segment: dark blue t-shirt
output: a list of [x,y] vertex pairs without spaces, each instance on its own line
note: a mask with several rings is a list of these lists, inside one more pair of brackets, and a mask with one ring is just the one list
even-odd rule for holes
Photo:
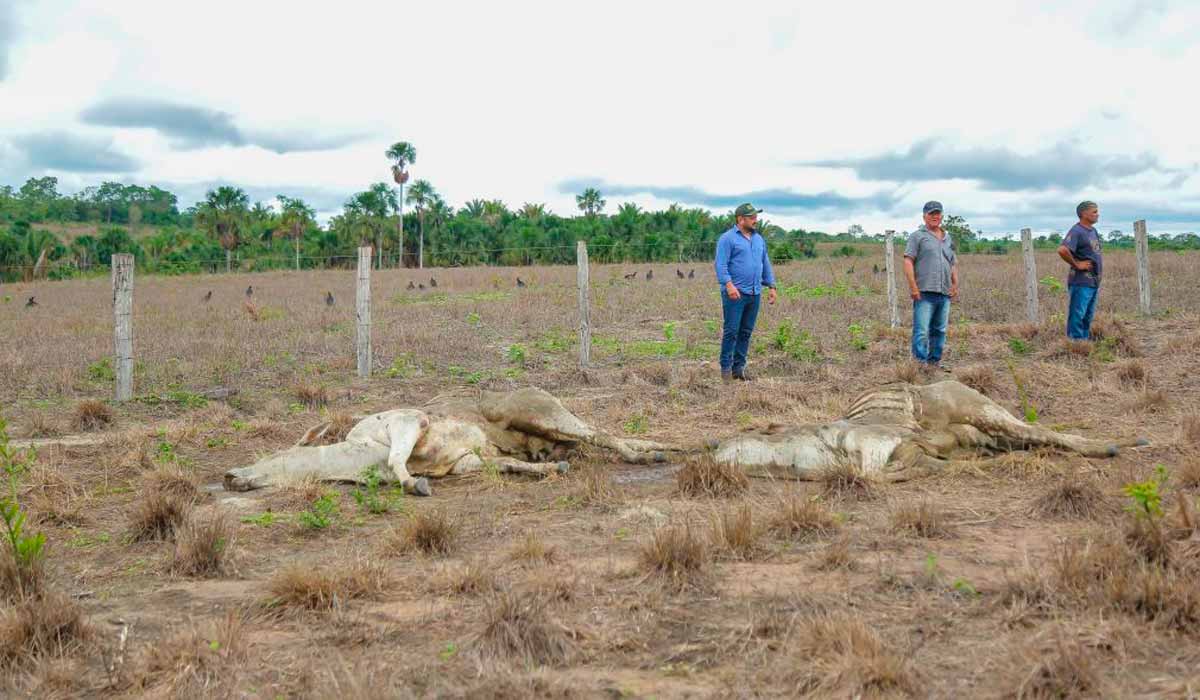
[[1102,271],[1102,263],[1101,242],[1097,232],[1094,228],[1088,228],[1076,223],[1070,230],[1062,243],[1069,251],[1077,261],[1090,260],[1093,268],[1084,272],[1071,267],[1068,276],[1068,285],[1098,287]]

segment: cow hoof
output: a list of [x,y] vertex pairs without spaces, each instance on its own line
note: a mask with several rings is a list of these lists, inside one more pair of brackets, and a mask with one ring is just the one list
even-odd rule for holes
[[412,493],[417,496],[428,497],[432,495],[431,488],[427,479],[425,478],[418,478],[413,483],[411,489]]
[[1116,457],[1119,453],[1119,447],[1114,445],[1108,447],[1107,452],[1108,457]]
[[559,461],[556,466],[556,471],[560,474],[564,474],[569,471],[570,467],[569,463],[566,461]]
[[653,461],[656,463],[661,463],[666,461],[666,456],[664,452],[660,451],[653,452]]

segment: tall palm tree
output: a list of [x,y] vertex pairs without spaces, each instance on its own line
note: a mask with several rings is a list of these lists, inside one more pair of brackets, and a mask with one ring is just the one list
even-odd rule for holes
[[600,192],[594,188],[589,187],[585,189],[583,193],[576,196],[576,202],[579,209],[585,212],[589,219],[604,208],[606,201],[602,197]]
[[399,247],[398,260],[398,266],[403,266],[404,243],[403,222],[403,205],[404,199],[403,192],[404,184],[409,180],[409,173],[405,170],[406,166],[415,163],[416,154],[415,147],[407,141],[400,141],[395,143],[385,152],[385,156],[393,162],[392,169],[393,179],[399,186],[398,208],[399,212],[398,223],[398,243]]
[[292,238],[295,244],[295,270],[300,271],[300,242],[304,234],[315,222],[315,211],[300,199],[287,197],[279,194],[277,198],[281,206],[280,222],[285,235]]
[[232,253],[239,245],[241,237],[246,225],[246,219],[248,212],[248,196],[241,188],[222,186],[214,190],[208,191],[205,201],[200,204],[197,213],[198,222],[226,251],[226,271],[230,272]]
[[428,208],[433,202],[436,196],[436,192],[430,183],[423,179],[417,179],[410,188],[409,197],[417,211],[420,229],[420,235],[418,251],[418,268],[423,268],[423,248],[425,236],[425,215]]
[[398,208],[398,201],[396,193],[385,183],[380,182],[372,185],[367,192],[371,195],[368,200],[371,216],[378,218],[377,224],[375,245],[377,252],[377,269],[382,269],[383,255],[383,238],[382,233],[387,217],[396,212]]
[[527,203],[523,205],[519,211],[521,216],[532,221],[538,220],[545,216],[546,212],[545,204],[539,203]]

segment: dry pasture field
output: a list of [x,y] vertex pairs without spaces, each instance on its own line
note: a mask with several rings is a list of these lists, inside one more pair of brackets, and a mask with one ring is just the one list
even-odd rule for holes
[[[816,484],[737,479],[697,457],[660,467],[633,466],[591,450],[574,456],[570,473],[539,481],[486,473],[435,481],[433,498],[402,497],[390,489],[317,484],[232,495],[219,489],[221,472],[292,444],[306,428],[324,419],[422,403],[442,393],[535,384],[556,394],[577,415],[612,432],[678,442],[838,417],[858,391],[890,380],[932,381],[908,363],[908,328],[888,329],[882,259],[822,258],[777,267],[784,295],[759,317],[750,367],[757,381],[722,387],[716,372],[720,309],[709,263],[592,266],[593,368],[577,370],[575,268],[388,270],[372,274],[375,369],[369,382],[354,378],[354,274],[351,270],[135,280],[135,401],[113,405],[111,293],[107,279],[0,287],[0,410],[12,438],[97,435],[97,445],[43,448],[16,486],[31,529],[46,534],[48,557],[31,595],[14,592],[10,551],[1,559],[0,677],[5,695],[41,697],[1181,697],[1200,697],[1200,371],[1195,254],[1153,254],[1154,317],[1138,318],[1132,253],[1109,253],[1094,344],[1064,342],[1065,291],[1041,284],[1042,324],[1025,324],[1020,256],[962,256],[962,301],[953,308],[946,356],[954,375],[1014,411],[1060,430],[1098,437],[1147,436],[1153,444],[1105,461],[1050,453],[1015,453],[1001,468],[964,470],[902,485],[870,484],[842,472]],[[1157,464],[1166,468],[1160,516],[1136,518],[1124,487],[1153,478]],[[1040,275],[1062,281],[1062,265],[1039,252]]]

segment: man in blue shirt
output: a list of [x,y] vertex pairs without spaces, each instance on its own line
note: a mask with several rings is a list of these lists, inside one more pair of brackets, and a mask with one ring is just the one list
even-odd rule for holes
[[750,203],[744,203],[735,210],[735,226],[723,233],[717,241],[715,267],[717,280],[721,287],[723,314],[723,326],[720,362],[723,381],[735,379],[746,381],[752,379],[745,371],[751,337],[759,310],[762,290],[765,286],[768,290],[768,303],[774,304],[776,300],[776,285],[764,238],[756,228],[757,216],[762,210],[754,208]]
[[1068,277],[1069,303],[1067,325],[1067,336],[1076,340],[1088,340],[1096,302],[1102,269],[1101,243],[1095,225],[1099,217],[1099,211],[1096,202],[1084,201],[1077,206],[1078,223],[1072,227],[1058,249],[1059,256],[1070,266]]

